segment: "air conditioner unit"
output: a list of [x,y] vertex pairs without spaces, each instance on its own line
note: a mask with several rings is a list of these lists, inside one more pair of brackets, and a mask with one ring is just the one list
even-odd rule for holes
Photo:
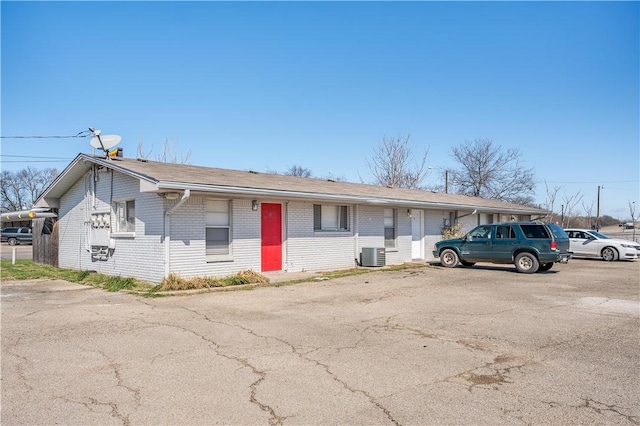
[[361,259],[361,265],[368,267],[378,267],[385,266],[386,255],[385,254],[385,248],[370,248],[362,248]]

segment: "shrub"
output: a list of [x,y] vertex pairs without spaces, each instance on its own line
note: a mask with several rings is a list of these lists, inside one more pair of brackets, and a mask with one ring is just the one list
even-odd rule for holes
[[233,275],[225,277],[195,277],[187,279],[181,278],[178,274],[170,273],[168,277],[164,278],[160,284],[160,291],[199,289],[221,287],[242,285],[245,284],[265,284],[269,282],[268,278],[258,273],[251,270],[245,270]]
[[451,226],[443,226],[441,230],[442,239],[445,240],[447,239],[458,238],[462,237],[465,233],[461,231],[462,227],[462,223],[457,223]]

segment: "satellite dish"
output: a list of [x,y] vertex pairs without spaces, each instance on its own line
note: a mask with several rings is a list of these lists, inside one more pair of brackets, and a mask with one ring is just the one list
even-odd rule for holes
[[121,141],[121,137],[117,135],[97,135],[96,137],[92,138],[90,142],[91,146],[98,149],[102,149],[103,151],[108,150],[116,146]]

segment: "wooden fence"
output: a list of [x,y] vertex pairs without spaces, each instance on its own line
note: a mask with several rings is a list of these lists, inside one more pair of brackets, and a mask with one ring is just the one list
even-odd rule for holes
[[44,218],[42,219],[35,219],[32,221],[33,241],[33,260],[35,263],[46,264],[58,267],[58,221],[54,218]]

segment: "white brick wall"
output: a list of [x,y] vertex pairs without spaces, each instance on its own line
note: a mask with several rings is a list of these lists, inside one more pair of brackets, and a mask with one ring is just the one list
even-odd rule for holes
[[[313,228],[313,203],[297,202],[290,202],[287,209],[286,240],[286,246],[288,257],[286,264],[286,269],[291,272],[306,271],[317,271],[343,269],[350,268],[355,266],[354,246],[355,242],[353,231],[343,232],[316,232]],[[353,228],[353,207],[350,207],[350,224]]]
[[251,211],[251,200],[233,200],[231,208],[231,224],[232,240],[231,255],[220,261],[208,261],[206,257],[205,226],[205,198],[200,196],[193,196],[171,216],[171,248],[170,267],[171,271],[185,278],[197,276],[224,276],[233,274],[243,270],[251,269],[259,272],[261,268],[260,221],[260,211]]
[[[133,277],[154,282],[159,281],[163,275],[163,257],[157,253],[163,253],[161,241],[163,228],[162,217],[162,200],[157,194],[139,193],[139,180],[117,173],[113,175],[109,170],[101,169],[95,183],[95,199],[92,194],[92,176],[88,174],[73,185],[71,189],[61,198],[59,228],[59,267],[83,270],[94,270],[98,272],[116,276]],[[111,206],[114,200],[135,199],[135,237],[115,238],[115,248],[106,260],[99,260],[90,254],[90,217],[93,212],[111,213],[111,223],[113,227],[115,219]]]
[[86,177],[79,180],[61,197],[60,202],[58,226],[59,234],[58,263],[61,268],[65,268],[81,270],[82,257],[86,255],[84,230],[85,230],[85,221],[88,220],[87,213],[89,205],[85,198],[85,192],[88,178]]
[[425,261],[435,260],[432,253],[434,244],[442,239],[442,227],[446,218],[448,224],[450,215],[448,211],[440,211],[426,210],[425,215]]

